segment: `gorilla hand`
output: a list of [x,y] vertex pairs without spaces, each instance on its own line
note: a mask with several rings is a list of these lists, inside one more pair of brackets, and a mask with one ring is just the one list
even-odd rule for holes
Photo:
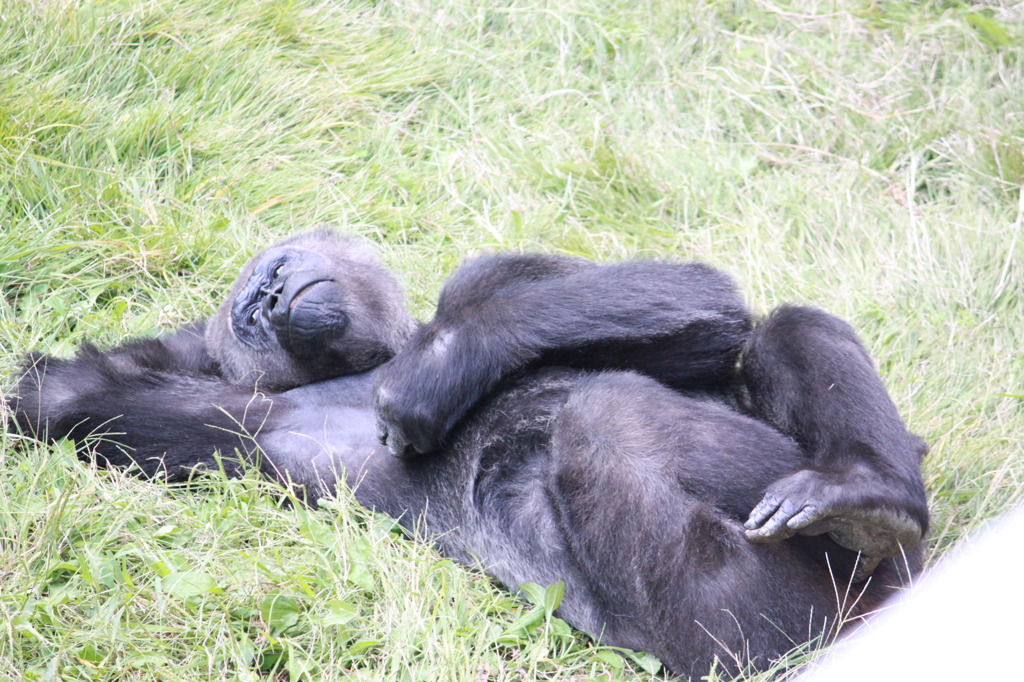
[[[461,344],[455,332],[444,330],[438,331],[436,324],[424,326],[391,361],[379,369],[375,397],[376,424],[377,436],[393,456],[402,457],[424,454],[436,450],[467,412],[495,388],[502,378],[501,363],[487,359],[473,349],[474,343]],[[512,347],[504,347],[505,358],[514,353]],[[505,341],[495,339],[498,345],[506,346]]]
[[561,319],[560,330],[573,328],[565,310],[551,311],[566,299],[588,289],[584,284],[565,284],[566,277],[599,267],[578,259],[538,254],[502,254],[481,257],[463,264],[446,283],[439,300],[435,320],[417,330],[396,356],[379,371],[375,400],[377,436],[393,456],[410,456],[435,450],[470,409],[493,390],[503,378],[525,367],[553,345],[558,348],[560,341],[549,329]]

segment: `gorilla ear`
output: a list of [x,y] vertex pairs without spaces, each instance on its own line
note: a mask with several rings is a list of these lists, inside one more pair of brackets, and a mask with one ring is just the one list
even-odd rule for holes
[[259,383],[266,389],[280,390],[330,378],[367,371],[390,359],[414,331],[416,324],[408,312],[398,281],[381,263],[371,243],[358,236],[340,234],[324,225],[283,240],[260,253],[246,265],[207,329],[206,340],[211,356],[217,360],[225,377],[233,383]]

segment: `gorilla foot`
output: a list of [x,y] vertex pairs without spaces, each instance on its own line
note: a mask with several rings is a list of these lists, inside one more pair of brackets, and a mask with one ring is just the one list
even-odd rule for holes
[[803,470],[785,478],[770,487],[759,504],[754,508],[744,526],[747,540],[757,543],[778,542],[798,534],[809,536],[827,534],[838,544],[863,555],[857,578],[866,578],[881,558],[897,556],[921,542],[924,528],[909,514],[901,510],[879,506],[874,499],[879,482],[852,481],[857,475],[847,473],[837,474]]

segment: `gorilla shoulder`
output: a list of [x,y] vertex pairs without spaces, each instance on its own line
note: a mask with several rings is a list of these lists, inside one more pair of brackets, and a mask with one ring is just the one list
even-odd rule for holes
[[229,381],[240,384],[257,383],[267,390],[282,390],[334,377],[367,371],[389,360],[415,329],[415,323],[405,307],[398,283],[377,258],[371,246],[360,238],[340,235],[322,227],[280,242],[255,257],[243,270],[227,298],[207,326],[205,337],[208,351]]

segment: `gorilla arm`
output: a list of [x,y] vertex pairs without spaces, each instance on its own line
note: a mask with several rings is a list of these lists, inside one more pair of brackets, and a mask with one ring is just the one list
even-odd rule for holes
[[68,437],[85,453],[93,454],[101,466],[134,467],[144,476],[173,481],[188,480],[195,469],[221,469],[229,476],[239,475],[246,464],[257,464],[264,475],[285,485],[302,486],[311,498],[332,494],[342,468],[362,477],[367,459],[382,449],[373,436],[373,416],[370,408],[373,383],[372,373],[340,377],[276,394],[259,392],[249,386],[228,382],[203,361],[202,324],[187,327],[166,338],[136,340],[103,352],[89,345],[68,361],[42,355],[33,356],[18,385],[18,396],[9,402],[21,430],[52,442]]
[[[52,440],[68,437],[80,444],[89,442],[102,463],[117,466],[137,465],[144,474],[178,480],[188,477],[195,466],[222,466],[232,474],[239,468],[238,450],[244,457],[257,449],[256,433],[270,438],[286,454],[309,451],[308,443],[293,441],[287,429],[311,427],[322,414],[330,414],[338,430],[331,442],[342,452],[363,452],[361,434],[373,435],[370,409],[372,382],[364,373],[390,358],[412,330],[414,322],[404,306],[398,284],[364,241],[320,228],[286,239],[258,254],[245,267],[217,314],[209,321],[190,324],[163,338],[134,340],[103,352],[88,344],[72,359],[64,360],[36,354],[29,358],[10,406],[22,431]],[[290,396],[281,390],[335,377],[345,377],[323,388]],[[284,472],[272,462],[260,461],[263,468],[281,480]],[[325,476],[320,470],[307,472],[318,483]],[[295,477],[306,475],[295,465]]]
[[754,542],[778,541],[798,533],[808,535],[828,534],[839,544],[866,555],[859,572],[865,578],[880,557],[899,556],[920,544],[929,523],[920,463],[928,448],[922,440],[908,432],[869,356],[850,326],[819,309],[784,305],[759,324],[744,349],[742,368],[749,413],[796,440],[812,459],[807,467],[771,485],[746,522],[747,537]]
[[636,261],[605,265],[556,256],[503,254],[478,258],[462,266],[444,286],[434,321],[419,329],[393,360],[381,369],[377,393],[378,435],[394,455],[408,455],[436,450],[466,413],[504,379],[532,366],[561,364],[586,369],[632,369],[653,377],[671,386],[721,395],[731,387],[739,351],[750,328],[748,313],[729,276],[704,264]]
[[218,464],[234,474],[239,464],[234,451],[248,452],[255,449],[251,437],[269,416],[272,403],[251,388],[230,384],[221,377],[206,351],[202,322],[186,327],[165,338],[135,340],[104,352],[86,344],[74,358],[65,360],[37,354],[29,359],[10,405],[21,430],[52,442],[66,437],[80,444],[88,443],[104,465],[125,467],[134,464],[147,476],[162,476],[170,480],[185,480],[196,466],[218,467],[215,450],[224,455]]

